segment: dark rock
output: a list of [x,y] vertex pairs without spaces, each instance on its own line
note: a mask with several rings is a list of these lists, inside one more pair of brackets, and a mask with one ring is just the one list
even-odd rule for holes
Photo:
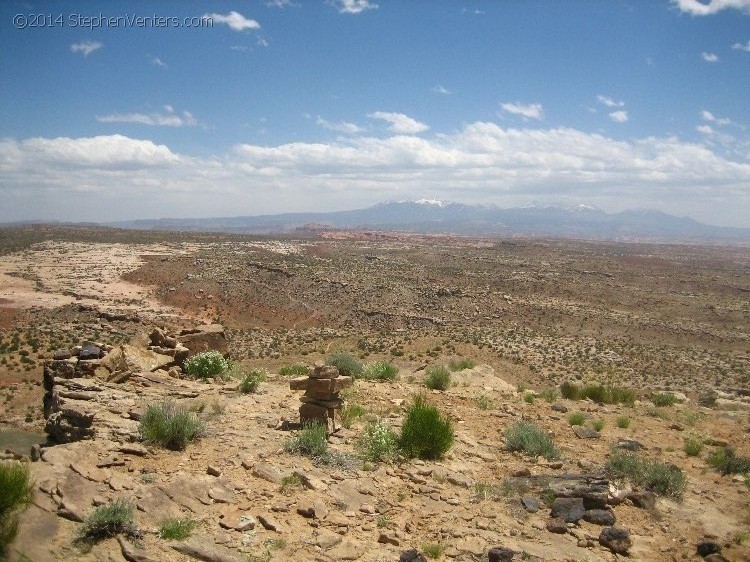
[[576,523],[583,517],[585,512],[583,498],[557,498],[553,501],[551,515],[554,518],[560,517],[567,523]]
[[535,513],[539,507],[539,502],[533,497],[528,495],[524,495],[521,499],[522,504],[527,511],[531,513]]
[[613,526],[616,521],[615,515],[612,510],[604,509],[592,509],[585,512],[583,518],[585,521],[602,526]]
[[635,440],[629,439],[619,439],[616,445],[619,448],[631,451],[636,452],[643,448],[642,444]]
[[712,539],[708,538],[704,538],[697,542],[697,553],[702,557],[706,557],[713,554],[717,554],[721,552],[721,545],[716,541]]
[[531,473],[529,469],[530,468],[524,467],[513,472],[512,475],[514,477],[527,477],[531,476]]
[[572,426],[572,429],[576,436],[581,439],[596,439],[600,438],[600,433],[590,428],[583,426]]
[[567,533],[568,529],[565,520],[561,517],[556,517],[548,521],[546,527],[549,532],[559,534],[563,534]]
[[399,562],[427,562],[427,561],[424,555],[415,549],[413,549],[402,552],[399,558]]
[[502,546],[497,546],[489,549],[488,554],[488,562],[510,562],[515,554],[515,551],[510,548]]
[[635,506],[644,509],[651,510],[655,509],[656,499],[656,494],[649,491],[635,491],[628,494],[625,498],[632,501]]
[[79,360],[89,360],[98,359],[102,356],[102,351],[100,347],[89,341],[85,341],[82,345],[81,349],[78,355]]
[[552,410],[558,412],[562,413],[566,413],[568,412],[568,408],[564,405],[560,403],[553,403],[551,407]]
[[632,546],[632,542],[629,536],[629,532],[626,528],[618,526],[604,527],[600,533],[599,540],[600,544],[615,553],[620,554],[627,554],[628,549]]

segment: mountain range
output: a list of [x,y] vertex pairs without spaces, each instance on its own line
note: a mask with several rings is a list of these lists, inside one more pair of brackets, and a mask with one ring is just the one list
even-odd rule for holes
[[424,199],[416,201],[390,201],[362,209],[330,212],[290,213],[271,215],[181,219],[175,218],[147,219],[108,223],[104,226],[124,228],[154,230],[206,231],[236,233],[271,234],[298,232],[302,230],[355,229],[437,234],[442,233],[476,236],[531,236],[633,241],[699,243],[750,243],[750,228],[719,227],[700,223],[688,217],[679,217],[653,210],[630,210],[612,213],[584,204],[572,207],[528,205],[514,208],[501,208],[490,205],[473,205]]

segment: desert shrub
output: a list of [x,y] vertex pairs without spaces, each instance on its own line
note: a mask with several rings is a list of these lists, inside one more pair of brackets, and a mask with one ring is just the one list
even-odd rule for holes
[[676,402],[676,398],[674,394],[670,392],[659,392],[651,394],[651,400],[655,406],[659,407],[670,406],[674,405]]
[[568,423],[572,426],[578,425],[579,426],[584,425],[586,417],[584,413],[580,412],[572,412],[567,416]]
[[571,382],[566,382],[561,385],[561,393],[564,398],[573,400],[590,399],[595,402],[609,404],[623,404],[631,406],[634,404],[636,398],[635,393],[632,389],[612,385],[590,384],[581,387]]
[[492,408],[493,404],[492,400],[487,394],[481,393],[475,397],[475,402],[477,406],[480,410],[488,410]]
[[133,521],[133,513],[132,506],[123,499],[116,499],[108,504],[97,507],[91,515],[84,520],[78,534],[76,541],[82,543],[95,543],[100,540],[122,534],[136,539],[140,534]]
[[750,473],[750,457],[737,456],[731,447],[722,447],[713,452],[709,455],[707,460],[709,464],[715,468],[721,473],[725,475],[730,474],[737,474]]
[[201,436],[205,430],[205,426],[198,418],[196,414],[172,401],[168,400],[160,404],[149,404],[140,421],[139,429],[142,440],[159,444],[168,449],[175,450],[184,450],[187,443]]
[[289,377],[307,376],[310,372],[309,366],[302,364],[294,364],[290,365],[286,365],[281,367],[278,374],[282,376]]
[[280,484],[280,491],[285,494],[293,490],[301,488],[304,484],[302,479],[299,474],[295,472],[293,474],[282,477]]
[[220,352],[212,350],[198,353],[186,360],[183,365],[184,372],[190,376],[202,379],[206,379],[216,377],[227,378],[230,368],[229,362],[223,356]]
[[424,396],[418,395],[413,400],[406,413],[406,417],[403,423],[398,442],[400,449],[407,458],[438,459],[442,457],[453,444],[454,434],[450,421],[443,417],[436,407],[428,405]]
[[340,411],[340,418],[342,426],[349,429],[357,419],[363,416],[366,412],[365,408],[358,404],[352,404],[343,407]]
[[172,518],[165,520],[160,523],[158,533],[160,538],[170,540],[184,540],[188,538],[190,534],[197,524],[197,521],[189,517],[183,518]]
[[429,543],[424,545],[423,545],[422,549],[425,555],[429,558],[433,559],[437,559],[441,557],[444,549],[442,545],[438,543]]
[[562,384],[560,388],[561,394],[563,398],[572,400],[576,400],[580,399],[581,395],[581,388],[577,385],[571,382],[567,381]]
[[381,361],[371,363],[366,366],[363,372],[363,378],[367,380],[390,381],[397,379],[399,369],[393,365],[393,364]]
[[427,368],[424,380],[425,385],[430,389],[443,390],[450,388],[451,382],[451,374],[449,369],[443,365],[434,365]]
[[327,437],[328,434],[326,426],[319,422],[313,422],[305,425],[301,431],[295,436],[286,441],[283,448],[288,452],[305,456],[318,460],[322,460],[327,459],[329,455]]
[[542,399],[549,403],[553,403],[557,400],[558,394],[555,389],[550,388],[548,389],[543,389],[539,394]]
[[505,433],[506,448],[510,451],[520,451],[535,457],[540,455],[547,459],[555,459],[559,457],[559,453],[554,446],[551,438],[547,431],[531,422],[522,421],[513,424],[507,427]]
[[239,392],[243,394],[256,393],[261,383],[266,380],[268,374],[265,369],[252,369],[250,372],[243,374],[238,387]]
[[666,421],[670,420],[671,416],[669,411],[664,408],[653,406],[647,406],[645,410],[645,414],[651,417],[654,417]]
[[683,451],[689,456],[697,456],[702,452],[704,445],[703,439],[698,435],[693,434],[689,434],[684,438]]
[[639,458],[636,454],[621,451],[614,451],[607,463],[606,468],[613,478],[626,479],[636,485],[641,486],[657,494],[681,499],[686,484],[686,479],[682,471],[673,465],[659,461]]
[[525,392],[523,396],[523,398],[524,402],[532,405],[535,399],[535,395],[531,392]]
[[9,462],[0,462],[0,559],[7,545],[15,538],[18,528],[18,515],[31,501],[33,494],[33,485],[30,480],[30,473],[28,463]]
[[599,432],[604,428],[605,424],[604,420],[595,420],[592,424],[592,426],[594,430]]
[[394,460],[398,447],[398,436],[387,423],[380,421],[374,423],[368,424],[358,441],[357,447],[362,457],[366,460],[372,462]]
[[616,424],[618,428],[624,429],[629,427],[630,423],[630,419],[628,416],[624,415],[619,415],[616,419]]
[[717,404],[718,394],[716,390],[712,389],[708,389],[701,393],[698,398],[698,404],[703,407],[711,408],[715,408]]
[[326,364],[336,367],[341,375],[346,376],[358,377],[363,373],[364,367],[360,361],[350,353],[342,351],[338,351],[326,358]]
[[472,368],[476,366],[476,364],[473,360],[465,358],[461,358],[459,359],[452,359],[449,363],[449,367],[451,371],[459,371]]

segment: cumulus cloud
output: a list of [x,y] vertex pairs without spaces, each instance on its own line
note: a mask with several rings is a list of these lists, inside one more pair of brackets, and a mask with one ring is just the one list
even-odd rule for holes
[[735,9],[747,12],[750,11],[750,0],[710,0],[706,1],[696,0],[671,0],[673,4],[682,12],[695,16],[703,16],[712,15],[726,9]]
[[353,14],[358,14],[370,9],[377,9],[378,5],[367,0],[329,0],[328,3],[334,6],[340,13]]
[[355,134],[363,132],[363,128],[353,123],[343,121],[335,122],[331,122],[319,116],[318,116],[316,120],[317,125],[327,129],[343,133],[351,134]]
[[103,47],[103,43],[96,41],[82,41],[84,42],[74,43],[70,45],[70,50],[75,53],[82,53],[86,58],[90,54],[98,50]]
[[714,63],[719,61],[719,57],[715,54],[714,53],[702,52],[701,56],[703,60],[710,63]]
[[597,95],[597,100],[602,104],[608,107],[624,107],[625,103],[621,101],[616,101],[609,97],[602,95]]
[[707,110],[702,110],[700,115],[702,120],[714,123],[717,125],[722,126],[731,124],[731,120],[727,118],[717,118],[714,114]]
[[746,52],[750,52],[750,40],[748,40],[747,43],[741,43],[737,42],[732,45],[732,49],[737,50],[745,51]]
[[115,113],[96,117],[97,121],[104,123],[131,123],[152,126],[162,126],[173,127],[194,126],[198,125],[198,120],[188,111],[184,111],[180,114],[176,113],[171,105],[164,105],[165,113],[160,113],[156,112],[150,113]]
[[609,113],[610,119],[615,122],[620,123],[626,123],[629,119],[628,112],[624,110],[620,110]]
[[514,103],[501,103],[502,110],[508,113],[521,116],[525,119],[531,119],[540,120],[544,117],[542,105],[537,103],[530,104]]
[[203,20],[210,21],[217,23],[228,25],[231,30],[238,31],[251,30],[260,29],[260,24],[255,20],[246,18],[241,14],[235,11],[230,11],[229,13],[224,15],[216,13],[207,13],[202,16]]
[[429,126],[414,119],[404,114],[400,113],[378,111],[373,113],[367,114],[369,118],[381,120],[391,123],[389,129],[392,133],[408,135],[420,133],[429,129]]

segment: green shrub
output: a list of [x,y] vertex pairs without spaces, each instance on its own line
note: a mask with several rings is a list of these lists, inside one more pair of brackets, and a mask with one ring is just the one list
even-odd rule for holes
[[393,364],[381,361],[379,361],[367,365],[364,370],[363,374],[363,378],[367,380],[388,381],[396,380],[399,370]]
[[581,396],[581,388],[577,385],[571,382],[567,381],[562,384],[560,388],[562,397],[566,399],[575,400],[579,400]]
[[427,557],[433,559],[437,559],[441,557],[443,553],[443,546],[438,543],[430,543],[423,545],[422,549]]
[[613,478],[627,479],[634,484],[645,488],[657,494],[681,499],[686,484],[686,479],[683,473],[678,467],[655,460],[643,459],[634,454],[621,451],[614,451],[608,460],[606,468]]
[[459,359],[453,359],[449,362],[449,366],[450,370],[454,372],[473,368],[477,365],[473,360],[465,358],[461,358]]
[[108,504],[97,507],[91,515],[84,520],[78,534],[76,541],[82,543],[94,543],[100,540],[122,534],[132,538],[138,538],[140,534],[133,521],[133,511],[131,505],[123,499],[116,499]]
[[238,387],[239,392],[243,394],[256,393],[262,381],[263,383],[267,378],[268,372],[264,369],[254,369],[247,373],[243,374]]
[[443,365],[434,365],[427,368],[425,375],[424,382],[427,387],[431,389],[442,390],[447,390],[451,385],[451,374],[449,369]]
[[197,521],[188,516],[184,518],[171,518],[161,522],[158,531],[160,538],[170,540],[184,540],[188,538],[190,534],[197,524]]
[[553,444],[553,442],[547,431],[531,422],[521,421],[508,426],[505,431],[505,436],[506,448],[510,451],[521,451],[535,457],[540,455],[547,459],[554,459],[559,458],[559,453]]
[[279,375],[287,377],[294,377],[305,376],[309,375],[310,371],[309,365],[301,364],[283,365],[279,370]]
[[340,418],[342,426],[349,429],[357,419],[363,416],[366,412],[365,408],[358,404],[352,404],[343,407],[340,411]]
[[183,365],[184,372],[190,376],[202,379],[206,379],[216,377],[227,378],[230,368],[229,362],[223,356],[219,351],[204,351],[196,354],[185,361]]
[[689,456],[695,456],[699,455],[702,451],[704,446],[703,439],[699,436],[691,434],[684,437],[683,451]]
[[201,436],[205,430],[205,426],[198,418],[196,414],[172,401],[168,400],[160,404],[149,404],[146,411],[140,420],[139,429],[142,440],[148,442],[157,443],[168,449],[175,450],[184,450],[187,443]]
[[561,393],[564,398],[574,400],[590,399],[595,402],[609,404],[623,404],[631,406],[635,403],[636,396],[634,390],[624,387],[620,387],[612,385],[603,385],[596,383],[588,384],[582,388],[574,383],[570,382],[566,382],[561,385]]
[[336,367],[342,376],[351,376],[356,378],[363,373],[364,366],[359,360],[350,353],[342,351],[338,351],[325,359],[326,364]]
[[436,407],[427,405],[425,396],[417,395],[407,410],[406,417],[403,423],[399,440],[399,447],[406,458],[439,459],[446,453],[453,443],[454,435],[450,421],[444,418]]
[[475,396],[475,402],[477,406],[480,410],[488,410],[493,407],[493,403],[490,397],[483,393]]
[[671,406],[676,403],[676,398],[674,394],[670,392],[659,392],[652,394],[651,399],[654,405],[658,407]]
[[280,491],[285,494],[293,490],[301,488],[304,484],[302,479],[299,474],[295,472],[293,474],[282,477],[280,484]]
[[599,432],[604,428],[605,424],[604,420],[595,420],[592,424],[593,429],[598,432]]
[[624,429],[629,427],[630,423],[630,419],[628,416],[624,415],[619,415],[616,419],[616,424],[618,428]]
[[525,392],[523,396],[524,403],[533,404],[535,399],[535,395],[531,392]]
[[557,390],[549,388],[550,389],[545,389],[540,392],[540,397],[548,403],[552,403],[556,401],[558,397]]
[[326,460],[329,455],[327,438],[328,434],[326,426],[319,422],[313,422],[305,425],[301,431],[294,437],[286,441],[283,448],[288,452],[303,455],[315,460]]
[[579,426],[584,425],[586,418],[584,413],[580,412],[572,412],[567,416],[568,423],[572,426]]
[[30,480],[30,471],[27,463],[0,461],[0,559],[6,547],[16,536],[18,528],[18,515],[31,501],[33,494],[33,485]]
[[723,447],[713,452],[709,455],[707,460],[709,464],[715,468],[721,473],[725,475],[730,474],[737,474],[750,473],[750,457],[737,456],[731,447]]
[[382,461],[390,461],[395,458],[398,447],[398,436],[387,423],[380,421],[368,425],[360,437],[357,446],[363,458],[367,461],[373,462]]

